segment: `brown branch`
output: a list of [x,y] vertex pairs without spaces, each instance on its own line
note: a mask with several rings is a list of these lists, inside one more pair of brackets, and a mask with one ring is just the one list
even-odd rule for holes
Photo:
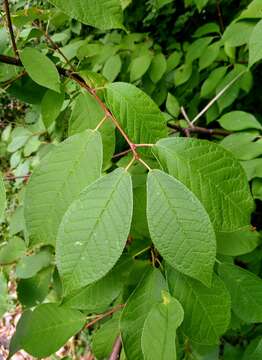
[[33,24],[40,30],[42,31],[45,37],[52,47],[55,50],[61,55],[67,64],[74,73],[75,71],[75,70],[73,66],[69,60],[61,50],[59,46],[55,43],[49,35],[47,29],[45,30],[39,25],[34,22]]
[[3,63],[11,65],[22,66],[22,64],[20,60],[21,59],[19,59],[9,56],[1,54],[0,55],[0,62]]
[[117,360],[119,359],[122,347],[122,343],[121,338],[122,337],[118,336],[115,341],[112,352],[110,356],[109,360]]
[[19,60],[19,55],[18,51],[14,34],[11,18],[9,4],[8,0],[4,0],[3,2],[3,6],[5,13],[7,24],[10,36],[13,49],[15,55]]
[[123,308],[126,305],[124,304],[120,304],[106,312],[96,316],[93,320],[86,324],[84,328],[87,329],[88,329],[98,322],[104,318],[109,316]]
[[225,28],[224,27],[224,23],[222,13],[220,4],[220,0],[216,0],[216,4],[218,17],[220,26],[220,30],[223,34]]
[[193,125],[192,127],[184,128],[178,125],[169,123],[166,125],[170,128],[182,133],[186,136],[188,137],[192,133],[204,134],[205,135],[214,136],[218,135],[219,136],[226,136],[230,134],[230,132],[222,129],[209,129]]
[[6,176],[4,179],[4,181],[10,181],[18,179],[22,179],[27,180],[30,176],[30,174],[26,175],[16,176]]

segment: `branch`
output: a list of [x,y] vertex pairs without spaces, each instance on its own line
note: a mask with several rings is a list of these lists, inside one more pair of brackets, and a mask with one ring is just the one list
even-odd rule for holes
[[86,324],[84,328],[87,329],[88,329],[98,322],[104,318],[109,316],[123,308],[126,305],[124,304],[120,304],[110,310],[106,312],[96,316],[93,320]]
[[10,13],[9,4],[8,0],[4,0],[3,2],[3,6],[5,13],[7,24],[10,36],[13,49],[14,52],[17,58],[18,59],[19,59],[19,55],[18,51],[14,34],[13,29]]
[[22,64],[20,60],[21,59],[19,59],[9,56],[1,54],[0,55],[0,62],[3,63],[11,65],[22,66]]
[[116,339],[116,340],[114,344],[112,352],[110,356],[109,360],[117,360],[119,359],[122,347],[122,343],[121,338],[119,335]]
[[220,30],[223,34],[225,28],[224,27],[224,23],[221,9],[220,4],[220,0],[216,0],[217,13],[219,21],[220,26]]
[[169,123],[166,125],[170,128],[182,133],[186,136],[190,135],[191,133],[195,133],[207,135],[212,136],[218,135],[222,136],[226,136],[230,134],[231,134],[231,132],[221,129],[209,129],[193,125],[192,127],[184,128],[178,125]]

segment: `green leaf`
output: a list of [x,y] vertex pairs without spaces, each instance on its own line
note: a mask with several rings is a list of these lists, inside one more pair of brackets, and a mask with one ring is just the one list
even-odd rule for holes
[[0,271],[0,315],[1,319],[2,317],[10,308],[11,303],[9,299],[8,290],[8,284],[6,279],[2,271]]
[[112,270],[107,273],[104,277],[93,284],[87,286],[81,289],[78,289],[71,294],[63,300],[63,304],[71,308],[80,310],[84,310],[88,313],[97,313],[105,311],[109,306],[119,295],[123,287],[124,282],[126,278],[129,273],[129,269],[133,262],[131,258],[123,254],[117,263]]
[[27,325],[32,314],[32,311],[28,309],[23,312],[16,326],[16,330],[12,337],[10,342],[9,349],[8,360],[18,351],[22,349],[22,340],[25,335],[26,337],[26,333]]
[[213,33],[220,33],[219,25],[217,23],[211,22],[203,25],[198,28],[193,35],[193,37],[201,37],[208,34]]
[[23,153],[25,157],[29,157],[29,156],[37,151],[42,143],[39,139],[39,136],[37,135],[33,136],[31,136],[25,145],[24,150],[23,148]]
[[262,337],[260,336],[253,340],[252,340],[245,350],[242,360],[260,360],[262,357]]
[[206,285],[210,286],[216,250],[216,245],[215,234],[209,218],[203,206],[190,190],[177,180],[165,173],[159,170],[153,170],[148,174],[147,195],[147,209],[148,225],[152,240],[157,249],[166,261],[175,268],[181,272],[194,278],[199,280]]
[[239,19],[246,18],[257,19],[261,19],[262,15],[262,5],[261,0],[253,0],[248,6],[241,14],[239,18]]
[[239,22],[234,22],[229,25],[225,30],[223,34],[222,41],[231,47],[236,47],[241,46],[247,43],[248,43],[249,39],[254,28],[254,23],[252,22],[248,22],[243,21]]
[[55,244],[58,227],[66,210],[69,206],[78,196],[83,189],[98,178],[101,174],[102,150],[100,135],[94,131],[87,130],[79,134],[70,137],[50,151],[42,160],[39,165],[34,171],[26,188],[24,204],[26,225],[30,238],[32,244]]
[[[74,102],[73,108],[69,122],[69,127],[68,131],[70,136],[74,135],[87,129],[95,129],[98,124],[104,117],[104,112],[97,102],[93,96],[86,92],[85,92],[78,95]],[[101,135],[103,144],[103,167],[105,168],[111,160],[115,149],[115,128],[110,119],[107,119],[100,128],[99,131]]]
[[161,79],[165,73],[167,68],[166,58],[165,57],[162,53],[157,53],[159,54],[155,55],[151,63],[149,70],[149,76],[153,83],[156,83],[161,80]]
[[25,253],[26,247],[25,242],[20,238],[15,236],[10,239],[4,246],[1,246],[0,251],[0,265],[4,265],[12,263],[17,260]]
[[189,80],[192,74],[192,63],[190,62],[191,63],[186,63],[182,65],[174,71],[174,82],[175,86],[179,86],[183,84]]
[[259,238],[259,233],[250,228],[250,226],[245,227],[233,232],[221,232],[217,233],[217,252],[220,254],[230,256],[237,256],[245,254],[253,251],[260,243]]
[[65,95],[64,92],[58,93],[54,91],[50,90],[47,90],[42,100],[41,105],[41,113],[43,122],[46,128],[47,129],[48,129],[50,125],[54,122],[60,113],[64,100]]
[[144,324],[141,342],[143,354],[145,360],[176,360],[176,331],[183,321],[184,313],[182,306],[176,299],[171,297],[168,293],[164,294],[164,302],[153,307],[147,317]]
[[175,96],[174,96],[170,93],[169,92],[167,97],[166,104],[166,108],[169,113],[174,117],[177,118],[180,112],[180,108],[179,103]]
[[35,306],[43,301],[46,297],[49,291],[49,286],[53,269],[51,266],[44,269],[39,272],[33,277],[26,279],[22,279],[18,282],[17,287],[17,291],[18,299],[21,304],[26,307],[31,307]]
[[189,338],[193,342],[204,345],[210,345],[217,344],[221,335],[225,333],[230,322],[230,296],[223,282],[214,273],[211,288],[208,288],[197,281],[179,273],[170,267],[167,267],[167,276],[170,292],[177,298],[184,308],[184,320],[181,329]]
[[213,37],[204,37],[194,41],[188,48],[186,56],[186,63],[192,63],[192,62],[200,57],[206,49],[210,43],[213,39]]
[[237,159],[242,160],[250,160],[259,156],[262,154],[262,139],[259,138],[259,131],[250,131],[248,132],[242,132],[234,133],[224,138],[220,143],[223,147],[231,152]]
[[118,54],[110,57],[106,62],[103,68],[102,74],[111,82],[113,82],[117,77],[121,70],[122,63],[121,60],[120,56]]
[[148,70],[152,60],[152,56],[149,54],[145,54],[147,55],[142,55],[136,58],[131,62],[130,67],[130,81],[133,82],[141,78],[147,71]]
[[20,53],[20,59],[28,74],[32,79],[34,81],[41,86],[46,87],[59,93],[60,91],[60,79],[59,74],[53,62],[45,55],[35,48],[24,48]]
[[115,340],[119,333],[119,317],[114,317],[108,321],[104,324],[94,333],[93,337],[92,350],[97,359],[108,359],[110,356]]
[[51,261],[52,261],[52,257],[51,253],[47,250],[44,249],[34,255],[30,255],[22,257],[18,263],[16,269],[16,276],[24,279],[32,277],[39,271],[44,268],[50,265]]
[[256,119],[252,114],[242,111],[232,111],[228,113],[227,113],[221,117],[218,121],[223,128],[230,131],[239,131],[247,129],[257,129],[261,130],[262,126]]
[[253,30],[249,41],[249,67],[250,67],[262,59],[262,20],[260,20],[256,25]]
[[247,177],[249,181],[256,177],[261,178],[262,178],[262,158],[258,158],[256,159],[251,160],[247,161],[242,161],[241,164],[243,167],[246,173]]
[[92,26],[98,28],[102,30],[106,30],[116,28],[124,29],[122,24],[123,18],[122,10],[121,5],[119,0],[96,0],[95,5],[93,0],[79,0],[76,4],[75,0],[68,0],[65,2],[62,0],[48,0],[53,4],[69,16],[76,19],[84,24]]
[[3,217],[6,206],[6,193],[3,179],[2,174],[0,171],[0,219],[2,219],[2,217]]
[[57,251],[56,256],[57,266],[63,283],[65,295],[76,289],[86,286],[102,278],[114,265],[121,255],[125,246],[129,232],[131,224],[133,202],[132,195],[132,184],[130,174],[123,169],[120,168],[101,178],[92,184],[83,191],[78,199],[73,202],[66,213],[59,228],[57,239]]
[[169,72],[176,68],[179,64],[182,57],[182,52],[174,51],[167,59],[167,68],[166,72]]
[[248,323],[253,323],[262,322],[262,280],[254,274],[235,265],[224,263],[219,266],[219,274],[224,281],[231,295],[232,304],[232,308],[235,313],[239,318]]
[[199,12],[206,6],[209,0],[193,0],[197,7]]
[[220,49],[220,42],[217,42],[209,46],[204,50],[199,59],[199,69],[200,71],[208,67],[213,64],[219,55]]
[[227,151],[215,143],[203,140],[180,138],[161,139],[154,148],[154,153],[162,165],[163,169],[186,185],[198,198],[204,206],[211,220],[216,231],[234,231],[246,225],[250,225],[250,217],[253,210],[253,201],[250,192],[246,176],[241,166],[235,158]]
[[[249,77],[249,72],[246,72],[246,73],[242,75],[241,80],[240,78],[236,81],[227,90],[217,101],[220,112],[221,112],[226,108],[230,106],[238,97],[241,86],[241,82],[246,80],[247,77]],[[235,65],[234,69],[229,72],[219,84],[216,89],[217,94],[229,84],[238,76],[244,71],[247,71],[247,68],[243,65],[238,64],[236,65]]]
[[208,98],[212,95],[219,83],[225,75],[227,71],[227,67],[218,67],[210,73],[209,77],[205,80],[201,88],[201,97]]
[[161,291],[166,289],[165,281],[161,273],[158,269],[154,269],[150,268],[145,274],[128,300],[126,305],[122,312],[120,320],[120,327],[123,346],[127,360],[139,360],[143,359],[143,355],[141,345],[141,338],[145,321],[148,314],[154,305],[161,301]]
[[140,143],[153,143],[158,140],[158,139],[167,135],[167,131],[164,117],[156,104],[151,99],[151,98],[142,91],[131,84],[118,82],[117,83],[109,84],[106,89],[106,101],[108,106],[133,142]]
[[257,199],[262,200],[262,179],[254,179],[252,182],[252,193],[254,198]]
[[10,152],[14,153],[15,152],[19,149],[23,147],[31,136],[33,135],[32,132],[25,128],[17,126],[12,132],[11,136],[11,140],[12,139],[7,148],[7,151]]
[[31,355],[38,358],[44,358],[52,354],[58,350],[66,343],[68,339],[79,331],[84,325],[86,320],[84,315],[76,310],[72,310],[54,303],[38,305],[30,314],[27,318],[23,328],[20,330],[23,331],[22,336],[20,339],[20,347]]

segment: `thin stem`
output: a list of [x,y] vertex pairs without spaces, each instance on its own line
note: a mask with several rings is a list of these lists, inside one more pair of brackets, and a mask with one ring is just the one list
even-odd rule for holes
[[48,42],[50,43],[54,50],[56,50],[62,57],[73,72],[75,72],[75,69],[69,60],[61,50],[59,47],[52,39],[49,35],[48,33],[48,29],[44,30],[44,29],[38,26],[43,33]]
[[133,258],[135,258],[140,255],[149,250],[150,248],[151,250],[151,246],[149,246],[145,248],[140,251],[134,255],[133,254]]
[[9,4],[8,0],[4,0],[3,3],[3,5],[5,13],[7,24],[10,36],[13,49],[15,55],[17,59],[19,59],[19,55],[18,51],[14,34],[11,18]]
[[129,153],[133,150],[129,149],[118,153],[114,155],[113,154],[113,158],[115,158],[120,157]]
[[109,360],[117,360],[119,359],[122,347],[122,343],[121,338],[122,337],[118,336],[117,337],[114,344],[112,352],[110,356]]
[[106,114],[98,124],[94,130],[96,131],[103,125],[107,118]]
[[135,156],[134,156],[126,167],[125,170],[126,171],[130,170],[129,169],[132,165],[136,159]]
[[126,305],[124,304],[120,304],[110,310],[95,317],[95,319],[86,324],[84,328],[87,329],[91,328],[92,326],[104,318],[109,316],[113,314],[121,309]]
[[149,144],[151,143],[145,144],[147,143],[142,143],[140,144],[135,144],[136,148],[141,147],[152,147],[155,145],[153,144]]
[[220,4],[220,0],[216,0],[217,13],[219,21],[220,26],[220,30],[223,34],[224,30],[224,23],[222,13]]
[[25,180],[29,178],[30,176],[30,174],[22,176],[6,176],[4,179],[4,181],[10,181],[18,179],[25,179]]
[[192,128],[192,124],[183,106],[181,108],[181,112],[187,122],[190,128],[191,126]]
[[231,81],[210,101],[200,112],[192,121],[191,123],[194,124],[209,108],[225,93],[240,77],[247,71],[245,70],[240,73]]
[[139,158],[137,160],[142,164],[150,171],[152,170],[150,167],[143,159]]
[[211,136],[216,135],[223,136],[227,136],[231,134],[231,132],[221,129],[208,129],[203,127],[195,126],[194,126],[190,128],[183,128],[180,126],[175,124],[171,124],[169,123],[166,125],[170,128],[175,130],[176,131],[184,133],[186,135],[185,131],[187,130],[187,132],[192,133],[197,133]]

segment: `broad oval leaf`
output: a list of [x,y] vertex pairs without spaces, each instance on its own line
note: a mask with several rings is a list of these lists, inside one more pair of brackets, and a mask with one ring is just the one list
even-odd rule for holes
[[44,358],[52,354],[65,344],[69,338],[81,330],[85,323],[86,319],[85,315],[78,311],[67,308],[54,303],[50,303],[46,304],[43,304],[36,307],[33,312],[28,312],[27,315],[26,322],[21,330],[19,347],[23,349],[33,356],[39,358]]
[[130,257],[123,254],[119,260],[113,268],[102,278],[94,283],[82,288],[75,291],[63,300],[63,304],[71,308],[81,310],[85,310],[86,313],[96,313],[105,311],[109,306],[119,295],[122,289],[126,279],[129,273],[131,265],[133,265],[133,259]]
[[145,360],[177,360],[176,351],[176,331],[183,321],[184,313],[182,306],[177,300],[167,293],[162,296],[164,296],[164,302],[153,307],[147,317],[144,324],[141,342],[142,344],[142,349]]
[[66,0],[66,2],[63,0],[48,0],[53,4],[69,16],[76,19],[84,24],[99,28],[99,29],[104,30],[115,28],[123,28],[122,21],[123,21],[123,17],[121,5],[119,0],[96,0],[95,2],[92,0],[78,0],[77,2],[74,0]]
[[57,239],[57,248],[56,259],[59,272],[62,279],[65,295],[71,292],[75,289],[80,288],[92,283],[101,278],[113,267],[121,255],[126,243],[131,224],[133,203],[132,194],[132,186],[131,175],[123,169],[120,168],[101,178],[89,186],[83,191],[78,199],[74,201],[66,213],[59,228]]
[[167,64],[165,56],[161,53],[157,53],[159,54],[155,55],[151,63],[149,70],[149,76],[151,80],[155,83],[156,83],[161,80],[161,79],[165,73],[167,68]]
[[219,274],[224,281],[231,295],[232,303],[232,308],[236,315],[241,319],[248,323],[257,323],[262,322],[262,282],[261,278],[250,272],[235,265],[231,264],[224,263],[219,266]]
[[239,131],[247,129],[257,129],[261,130],[262,129],[262,125],[256,120],[255,116],[249,113],[242,111],[233,111],[223,115],[218,121],[223,128],[230,131]]
[[148,95],[133,85],[128,83],[117,82],[109,85],[106,88],[106,101],[108,106],[133,142],[140,143],[154,143],[159,139],[167,135],[167,130],[164,117],[158,107]]
[[130,81],[133,82],[140,79],[147,71],[148,70],[152,60],[152,57],[150,53],[148,53],[137,57],[133,59],[130,65]]
[[181,329],[193,342],[204,345],[212,345],[218,343],[220,336],[226,332],[230,322],[230,313],[231,309],[230,305],[230,296],[223,282],[218,276],[214,274],[211,287],[208,288],[197,281],[181,274],[168,266],[167,269],[167,277],[170,291],[179,301],[183,307],[184,311],[184,320]]
[[248,181],[242,167],[232,154],[217,144],[204,140],[180,138],[161,139],[154,148],[154,153],[162,165],[163,169],[186,185],[200,200],[208,213],[211,220],[216,231],[221,231],[228,232],[236,230],[250,224],[250,218],[254,204],[250,192]]
[[252,252],[260,243],[260,239],[259,232],[256,231],[249,226],[245,227],[233,232],[219,232],[216,234],[217,238],[217,253],[228,256],[237,256]]
[[249,42],[249,65],[250,67],[262,59],[262,20],[260,20],[256,25],[253,30],[250,37]]
[[38,50],[34,48],[26,48],[21,51],[20,56],[22,63],[26,70],[28,74],[32,79],[34,81],[38,84],[42,86],[46,87],[57,92],[60,92],[60,79],[59,74],[53,62],[46,56]]
[[199,280],[207,286],[211,283],[213,267],[215,261],[216,245],[215,234],[209,218],[204,208],[195,195],[180,182],[169,175],[159,170],[153,170],[148,174],[147,193],[147,209],[148,225],[152,240],[157,249],[166,261],[176,269],[185,274]]
[[111,82],[113,82],[117,77],[120,72],[122,64],[121,58],[118,54],[112,56],[107,60],[105,64],[102,72],[105,77],[106,78]]
[[55,244],[58,227],[66,210],[69,206],[78,196],[85,187],[97,179],[101,174],[102,160],[102,147],[100,135],[94,131],[88,130],[71,137],[55,147],[51,152],[44,157],[33,173],[26,188],[24,204],[25,208],[25,217],[26,225],[30,238],[31,244]]
[[56,119],[60,113],[64,100],[65,94],[64,92],[58,93],[54,91],[50,90],[47,90],[42,100],[41,105],[41,113],[43,122],[46,128],[47,129]]
[[3,217],[6,206],[6,193],[3,179],[2,174],[0,171],[0,220]]
[[153,306],[159,302],[161,302],[161,291],[166,289],[166,284],[164,278],[158,269],[149,269],[141,280],[134,291],[129,298],[125,307],[122,312],[120,320],[120,326],[121,336],[126,357],[127,360],[139,360],[143,359],[143,355],[141,345],[141,338],[144,324],[148,314]]

